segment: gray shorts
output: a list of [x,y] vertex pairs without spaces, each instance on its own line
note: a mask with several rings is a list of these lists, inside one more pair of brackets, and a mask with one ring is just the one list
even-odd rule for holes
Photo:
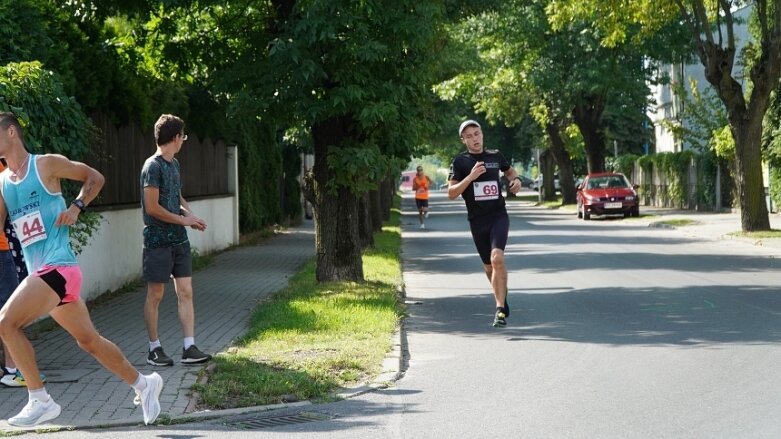
[[167,283],[170,278],[184,278],[192,276],[192,255],[189,241],[184,243],[166,247],[143,249],[143,277],[146,282],[155,283]]

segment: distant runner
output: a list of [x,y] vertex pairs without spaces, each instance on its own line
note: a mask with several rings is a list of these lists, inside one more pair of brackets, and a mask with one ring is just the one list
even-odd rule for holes
[[433,182],[425,174],[422,166],[418,166],[416,175],[413,179],[412,188],[415,193],[415,199],[419,214],[420,229],[425,229],[425,220],[428,216],[429,202],[428,204],[429,196],[429,188]]

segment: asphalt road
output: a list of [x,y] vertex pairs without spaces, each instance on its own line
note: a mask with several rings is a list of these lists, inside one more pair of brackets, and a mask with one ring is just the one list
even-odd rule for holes
[[405,323],[410,357],[406,375],[391,388],[341,402],[303,407],[273,416],[304,412],[303,422],[275,428],[254,429],[269,413],[173,427],[129,428],[108,431],[57,433],[55,437],[190,438],[210,437],[435,438],[774,438],[781,437],[781,383],[778,366],[781,362],[781,263],[773,250],[729,241],[703,241],[670,229],[650,228],[638,221],[612,220],[579,221],[571,212],[539,209],[520,203],[511,204],[511,232],[507,250],[511,312],[507,328],[492,328],[493,300],[472,243],[461,200],[451,202],[436,193],[426,230],[418,230],[411,199],[405,199],[403,254],[409,317]]

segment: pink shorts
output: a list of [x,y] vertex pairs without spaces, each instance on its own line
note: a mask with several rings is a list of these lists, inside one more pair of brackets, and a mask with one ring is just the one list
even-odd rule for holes
[[69,303],[77,301],[80,297],[80,292],[82,284],[82,273],[78,265],[60,266],[52,266],[46,265],[35,271],[32,275],[40,278],[57,294],[60,299],[59,305],[63,305]]

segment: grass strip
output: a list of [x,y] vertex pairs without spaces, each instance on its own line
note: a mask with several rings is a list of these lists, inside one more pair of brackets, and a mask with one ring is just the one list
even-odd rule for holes
[[698,224],[698,222],[690,219],[669,219],[667,220],[657,221],[653,224],[661,225],[665,225],[674,227],[678,227]]
[[775,229],[767,231],[763,231],[747,232],[741,231],[729,233],[731,235],[738,237],[750,238],[755,239],[774,239],[781,238],[781,230]]
[[327,397],[330,392],[342,386],[363,382],[380,373],[383,359],[392,346],[391,338],[403,313],[398,295],[398,288],[402,282],[400,255],[401,236],[399,211],[396,207],[381,232],[375,233],[375,245],[363,253],[364,283],[347,282],[316,283],[314,259],[307,263],[289,282],[287,287],[257,307],[253,314],[248,332],[229,349],[215,357],[206,383],[192,386],[200,395],[202,408],[220,409],[269,404]]

